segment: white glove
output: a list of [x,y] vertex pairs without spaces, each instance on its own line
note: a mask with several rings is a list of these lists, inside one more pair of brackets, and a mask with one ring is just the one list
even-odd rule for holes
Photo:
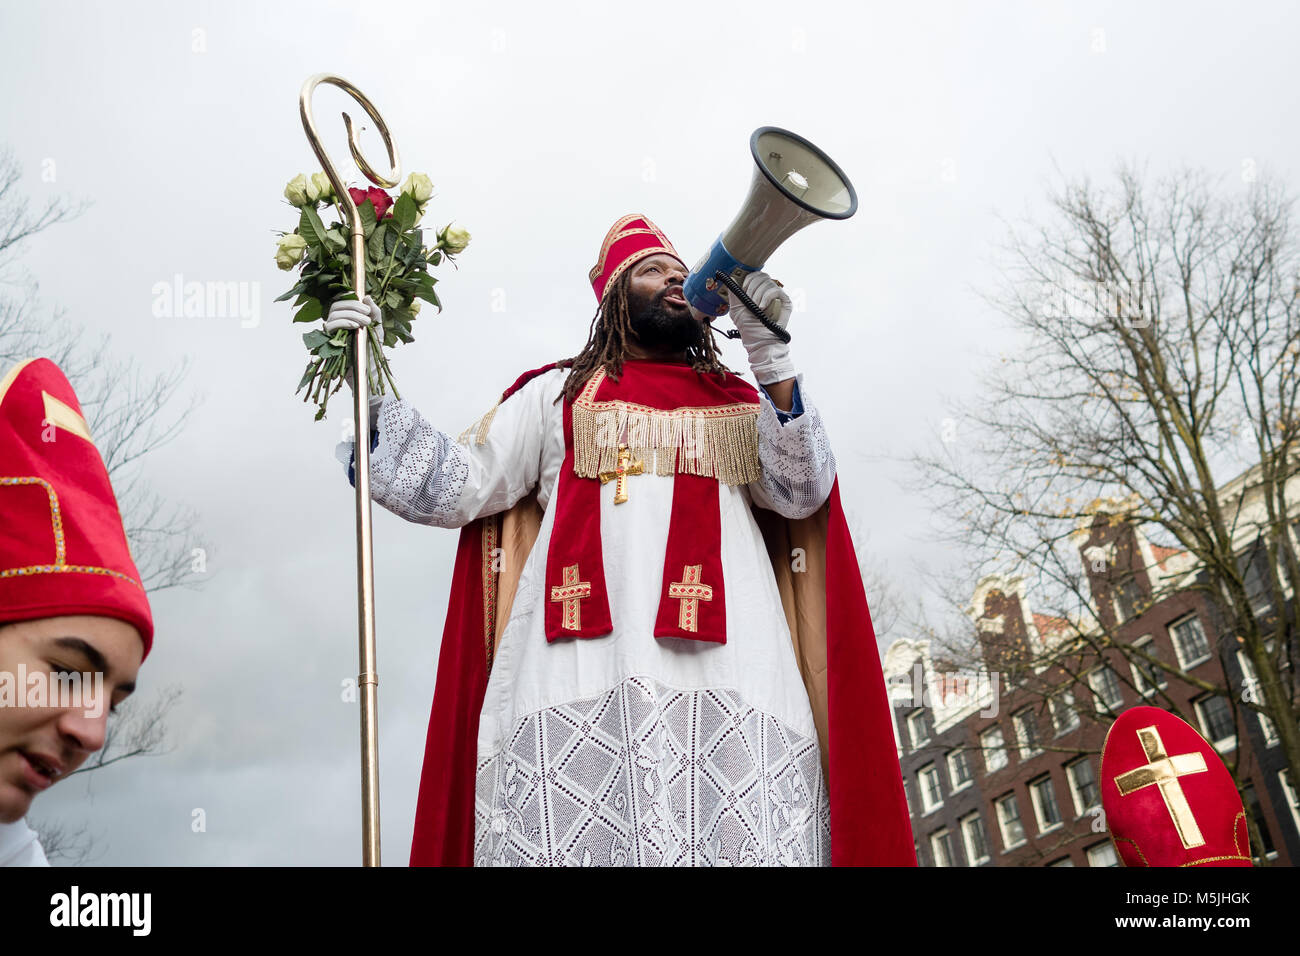
[[[762,322],[733,295],[729,317],[741,334],[741,341],[747,351],[751,368],[759,385],[768,385],[795,377],[795,370],[790,360],[788,345],[775,336]],[[741,287],[749,298],[777,325],[785,329],[792,311],[792,301],[777,281],[760,270],[745,277]]]
[[[373,325],[381,341],[383,336],[382,311],[368,294],[363,301],[352,299],[337,299],[331,304],[324,322],[324,330],[331,334],[339,329],[355,330]],[[373,356],[367,348],[369,359],[369,376],[372,383],[377,380],[378,372]],[[371,405],[374,406],[382,397],[371,391]],[[346,380],[350,389],[353,385],[354,379],[350,369]]]
[[375,324],[377,333],[382,337],[382,312],[368,294],[362,302],[352,299],[338,299],[332,303],[324,322],[324,330],[330,334],[341,328],[353,330]]

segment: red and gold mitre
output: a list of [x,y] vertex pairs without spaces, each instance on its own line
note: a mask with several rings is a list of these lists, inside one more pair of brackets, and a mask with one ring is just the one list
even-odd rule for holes
[[1226,767],[1212,746],[1188,723],[1158,707],[1142,706],[1126,710],[1112,725],[1103,747],[1101,763],[1103,808],[1116,850],[1126,866],[1150,867],[1221,866],[1251,866],[1248,827],[1240,796]]
[[590,270],[589,277],[598,301],[603,301],[604,293],[623,272],[637,261],[648,256],[661,253],[669,255],[685,263],[662,231],[644,215],[629,214],[616,221],[603,239],[597,264]]
[[74,390],[60,369],[46,358],[22,361],[0,379],[0,514],[0,623],[68,615],[97,615],[120,619],[134,626],[142,637],[146,657],[152,644],[153,624],[148,599],[128,547],[123,523],[104,463],[92,440]]

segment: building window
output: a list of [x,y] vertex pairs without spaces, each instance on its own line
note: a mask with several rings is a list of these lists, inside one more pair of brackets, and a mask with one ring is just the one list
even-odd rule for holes
[[980,813],[976,813],[962,819],[961,826],[967,859],[972,867],[988,862],[990,857],[988,835]]
[[943,829],[931,834],[930,842],[935,867],[950,867],[955,865],[953,859],[953,849],[950,831]]
[[1017,801],[1016,795],[1012,793],[1007,795],[996,802],[997,813],[1004,851],[1009,850],[1026,842],[1026,837]]
[[1088,682],[1094,696],[1094,703],[1097,713],[1116,712],[1122,703],[1122,693],[1116,673],[1107,665],[1102,665],[1088,675]]
[[1006,767],[1008,763],[1008,758],[1001,726],[995,726],[981,734],[980,739],[987,774]]
[[1169,628],[1180,666],[1187,670],[1209,659],[1210,653],[1208,642],[1199,618],[1194,614],[1178,622],[1171,624]]
[[[1238,651],[1237,655],[1243,678],[1242,682],[1243,698],[1257,702],[1262,701],[1263,697],[1256,671],[1251,661],[1242,651]],[[1279,744],[1279,738],[1275,726],[1269,717],[1262,713],[1256,713],[1267,748]]]
[[1121,579],[1115,581],[1115,602],[1119,624],[1123,623],[1137,616],[1145,606],[1144,593],[1134,574],[1126,572]]
[[1074,867],[1075,865],[1073,861],[1070,857],[1063,857],[1047,864],[1048,867]]
[[1118,860],[1112,843],[1108,841],[1086,849],[1086,855],[1090,867],[1118,867]]
[[923,709],[908,716],[909,735],[911,739],[913,752],[930,742],[931,733],[928,712]]
[[[1135,688],[1141,695],[1146,696],[1152,692],[1154,688],[1165,688],[1167,684],[1167,675],[1164,670],[1138,657],[1131,659],[1131,666]],[[1133,642],[1133,646],[1144,651],[1150,655],[1160,659],[1152,636],[1147,635]]]
[[1291,812],[1293,823],[1297,832],[1300,833],[1300,795],[1291,783],[1289,769],[1285,769],[1279,772],[1279,781]]
[[1077,816],[1081,816],[1091,809],[1100,805],[1099,788],[1090,759],[1086,756],[1066,766],[1072,797]]
[[1229,705],[1222,696],[1212,695],[1196,700],[1195,705],[1203,735],[1220,751],[1232,750],[1236,745],[1235,725]]
[[1271,591],[1272,585],[1269,579],[1267,548],[1260,539],[1246,555],[1241,556],[1238,560],[1239,568],[1243,576],[1243,584],[1253,614],[1257,617],[1265,617],[1273,611],[1273,604]]
[[1031,708],[1025,708],[1013,715],[1013,721],[1016,731],[1021,760],[1026,760],[1042,752],[1038,737],[1037,719]]
[[1055,735],[1059,737],[1079,727],[1080,719],[1075,706],[1073,694],[1069,691],[1064,691],[1049,698],[1049,708]]
[[947,757],[950,778],[953,793],[959,791],[970,785],[973,779],[968,752],[963,748],[952,751]]
[[[1259,835],[1266,858],[1272,860],[1278,855],[1253,784],[1248,782],[1242,790],[1242,798],[1244,808],[1254,823]],[[1255,848],[1252,844],[1251,854],[1257,865],[1263,862],[1255,853]]]
[[942,806],[942,798],[939,772],[935,764],[930,764],[917,771],[918,789],[920,793],[924,812],[928,813]]
[[1062,821],[1056,798],[1053,781],[1050,776],[1046,776],[1030,783],[1030,791],[1038,823],[1039,832],[1044,833],[1061,825]]

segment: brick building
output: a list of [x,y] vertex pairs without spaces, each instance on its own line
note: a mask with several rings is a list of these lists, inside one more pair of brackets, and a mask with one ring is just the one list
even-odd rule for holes
[[[1256,826],[1271,866],[1300,862],[1300,805],[1270,722],[1259,714],[1171,677],[1138,655],[1130,660],[1120,650],[1080,648],[1080,635],[1108,632],[1118,644],[1139,648],[1150,658],[1174,663],[1189,676],[1249,695],[1254,681],[1252,670],[1195,585],[1201,572],[1190,554],[1150,543],[1141,529],[1123,520],[1125,503],[1106,500],[1078,524],[1072,542],[1079,552],[1090,600],[1083,620],[1071,621],[1035,612],[1022,578],[992,574],[978,583],[968,611],[981,652],[961,669],[949,661],[932,659],[928,641],[897,640],[887,650],[883,664],[894,704],[895,729],[920,864],[944,866],[1109,866],[1118,863],[1100,809],[1099,754],[1113,716],[1131,707],[1147,703],[1183,714],[1230,764],[1236,760],[1246,808]],[[1271,612],[1267,591],[1256,586],[1250,595],[1257,615]],[[1242,559],[1253,568],[1258,551],[1247,546]],[[1262,577],[1247,570],[1247,584]]]

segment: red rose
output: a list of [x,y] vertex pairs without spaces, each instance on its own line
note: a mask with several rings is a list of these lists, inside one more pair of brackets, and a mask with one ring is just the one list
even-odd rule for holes
[[364,191],[360,188],[350,187],[348,191],[353,201],[358,207],[369,198],[374,208],[377,220],[383,219],[392,207],[394,200],[382,189],[374,187]]

